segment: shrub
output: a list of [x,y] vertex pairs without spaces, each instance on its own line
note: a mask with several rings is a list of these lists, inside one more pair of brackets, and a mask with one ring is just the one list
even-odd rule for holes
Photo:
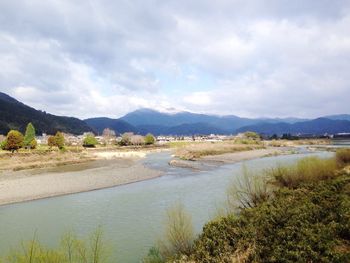
[[268,186],[267,182],[267,178],[263,175],[254,174],[248,171],[244,165],[243,168],[243,176],[238,178],[230,185],[227,191],[227,197],[228,207],[229,211],[234,211],[238,208],[244,209],[245,208],[250,208],[254,207],[263,202],[267,201],[272,195],[271,191]]
[[294,188],[298,187],[301,183],[313,182],[330,178],[334,176],[336,172],[337,168],[337,164],[334,158],[327,159],[323,159],[316,157],[308,157],[300,160],[295,164],[287,166],[279,166],[275,168],[270,169],[265,172],[270,177],[275,179],[277,185],[285,187]]
[[343,166],[349,164],[350,164],[350,149],[340,149],[336,151],[336,160],[339,165],[339,166]]
[[92,135],[88,135],[84,138],[83,142],[83,146],[86,147],[95,147],[98,143],[97,139]]
[[167,211],[167,214],[163,236],[158,242],[158,247],[150,250],[148,255],[145,259],[149,260],[153,258],[154,260],[158,260],[160,261],[147,261],[150,262],[161,262],[160,260],[167,261],[175,259],[181,255],[187,255],[191,254],[194,237],[194,231],[191,217],[185,210],[184,206],[181,204],[176,204]]
[[34,139],[30,142],[29,147],[32,149],[36,149],[37,145],[37,143],[36,139]]
[[155,247],[152,247],[149,251],[147,256],[141,261],[144,263],[161,263],[165,262],[160,253],[159,249]]
[[253,208],[242,210],[238,216],[229,215],[208,223],[204,228],[202,234],[195,240],[192,254],[189,258],[195,262],[345,262],[349,262],[350,256],[349,250],[350,234],[349,214],[350,208],[349,188],[350,184],[350,177],[342,174],[339,178],[305,184],[302,189],[292,189],[284,188],[276,190],[274,198]]
[[19,133],[21,132],[15,130],[11,130],[7,135],[5,149],[13,152],[23,147],[23,138],[24,140],[22,133]]
[[92,234],[88,240],[84,240],[78,239],[73,233],[68,233],[62,237],[60,248],[52,249],[47,248],[40,243],[35,236],[31,241],[22,244],[19,249],[15,249],[11,251],[10,255],[8,255],[5,262],[22,263],[26,262],[39,263],[79,263],[77,262],[86,263],[103,263],[107,262],[109,256],[108,255],[107,246],[103,238],[102,231],[99,229]]
[[24,145],[25,147],[29,147],[31,148],[32,141],[35,140],[35,129],[33,125],[31,124],[33,123],[28,123],[28,125],[27,125],[25,134],[24,139]]
[[149,133],[145,136],[144,140],[146,145],[151,145],[155,143],[155,139],[153,135]]
[[0,143],[0,148],[1,150],[5,150],[6,149],[6,145],[7,143],[6,139],[1,142]]

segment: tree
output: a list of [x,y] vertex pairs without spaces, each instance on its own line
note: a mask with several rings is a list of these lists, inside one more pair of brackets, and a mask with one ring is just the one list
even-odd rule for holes
[[64,148],[65,140],[63,134],[61,132],[57,132],[55,136],[50,136],[48,139],[48,146],[51,147],[55,147],[55,146],[59,148],[59,149],[63,149]]
[[57,132],[55,136],[55,141],[56,145],[59,149],[63,149],[65,144],[65,140],[63,134],[61,132]]
[[249,139],[258,140],[260,139],[260,135],[255,132],[251,132],[249,131],[244,133],[245,137]]
[[48,145],[50,148],[56,146],[55,137],[56,136],[49,136],[48,139]]
[[145,136],[145,144],[147,145],[151,145],[155,143],[155,139],[153,135],[149,133]]
[[30,148],[33,149],[32,146],[36,147],[35,134],[35,129],[32,123],[28,123],[25,134],[24,139],[24,145],[26,148]]
[[122,138],[120,142],[118,143],[122,146],[126,146],[131,144],[131,138],[133,135],[133,133],[124,133],[122,136]]
[[84,138],[83,142],[83,146],[86,147],[95,147],[98,142],[96,138],[92,135],[88,135]]
[[22,147],[23,147],[23,143],[24,139],[23,134],[18,131],[14,130],[11,130],[7,135],[5,149],[13,152],[16,151]]

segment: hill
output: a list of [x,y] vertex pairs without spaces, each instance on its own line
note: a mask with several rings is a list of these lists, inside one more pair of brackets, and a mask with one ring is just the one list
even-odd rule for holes
[[24,133],[27,123],[32,122],[36,129],[37,134],[47,133],[48,134],[53,134],[59,131],[75,134],[83,134],[81,133],[92,131],[92,130],[86,123],[79,119],[71,117],[56,116],[45,112],[39,111],[20,102],[4,93],[0,93],[0,134],[7,134],[8,131],[12,129],[16,129]]
[[325,118],[318,118],[318,119],[290,124],[286,123],[262,123],[254,125],[245,126],[240,128],[236,130],[237,133],[242,132],[249,131],[253,131],[258,133],[263,134],[269,135],[276,134],[280,135],[285,133],[296,134],[307,134],[322,135],[326,133],[332,134],[346,132],[350,132],[350,121],[344,120],[333,120]]

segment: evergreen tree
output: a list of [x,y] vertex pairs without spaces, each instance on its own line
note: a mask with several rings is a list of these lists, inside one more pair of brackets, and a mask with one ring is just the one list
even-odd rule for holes
[[36,144],[33,142],[35,139],[35,129],[31,122],[29,123],[27,124],[29,125],[27,125],[25,134],[24,139],[24,146],[26,147],[30,147],[31,149],[31,145],[32,145]]

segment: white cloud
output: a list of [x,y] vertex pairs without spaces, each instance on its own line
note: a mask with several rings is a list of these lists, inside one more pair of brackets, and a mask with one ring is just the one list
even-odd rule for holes
[[[262,2],[237,0],[203,1],[91,1],[80,2],[64,1],[13,1],[0,2],[0,90],[9,94],[32,106],[52,113],[82,117],[103,116],[116,117],[140,107],[150,107],[163,110],[174,107],[194,111],[251,116],[295,116],[312,117],[340,112],[349,113],[348,102],[350,98],[350,77],[348,73],[350,66],[350,2],[345,0],[329,1],[304,1],[270,0]],[[159,78],[158,72],[166,72],[167,80]],[[174,85],[181,76],[188,82]],[[210,78],[212,83],[205,83]]]

